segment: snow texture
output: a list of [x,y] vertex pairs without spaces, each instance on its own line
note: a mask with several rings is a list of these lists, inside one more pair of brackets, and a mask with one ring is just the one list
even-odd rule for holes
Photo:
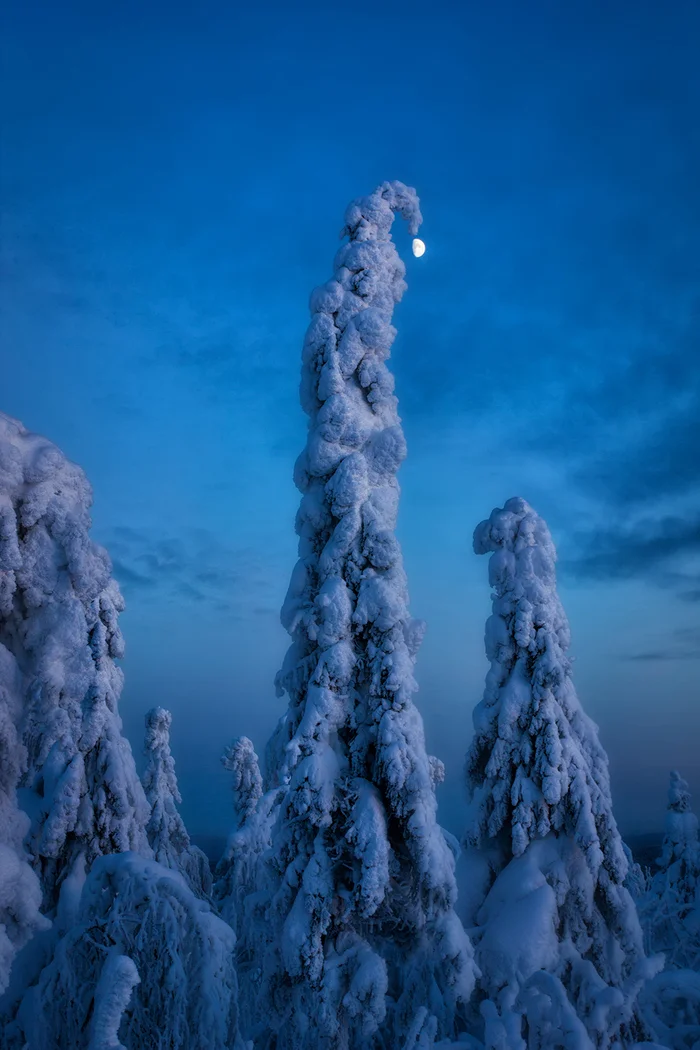
[[171,712],[157,706],[146,714],[145,755],[148,761],[142,778],[147,801],[150,808],[150,817],[146,828],[149,844],[157,861],[165,866],[180,871],[196,894],[203,897],[210,897],[212,888],[211,869],[207,858],[201,850],[191,844],[190,839],[177,807],[182,801],[178,788],[174,761],[170,749],[170,729],[172,722]]
[[678,772],[671,772],[662,853],[658,861],[659,870],[652,880],[647,894],[640,900],[639,907],[647,938],[648,950],[664,952],[667,967],[686,968],[700,972],[700,842],[698,838],[698,821],[691,809],[688,785]]
[[16,727],[20,717],[22,681],[16,661],[10,652],[0,642],[0,995],[7,989],[12,963],[16,954],[37,930],[48,927],[49,923],[40,913],[41,901],[41,885],[30,864],[23,843],[29,827],[29,819],[18,807],[16,790],[26,762],[26,752],[18,736]]
[[97,985],[95,989],[93,1022],[91,1028],[91,1037],[88,1050],[125,1050],[124,1045],[119,1041],[118,1034],[124,1012],[129,1003],[133,989],[141,981],[133,961],[129,957],[110,952],[107,956]]
[[123,675],[115,662],[124,652],[117,618],[124,606],[106,552],[89,539],[91,491],[83,472],[48,441],[27,431],[20,423],[0,413],[0,644],[15,657],[22,679],[22,739],[27,752],[27,767],[22,779],[32,820],[28,841],[35,869],[40,876],[47,915],[56,912],[61,885],[76,865],[89,864],[100,854],[136,849],[148,852],[144,827],[149,813],[128,743],[122,735],[117,706]]
[[259,762],[252,743],[247,737],[240,737],[227,747],[222,758],[222,765],[232,773],[235,818],[233,829],[215,873],[214,899],[221,915],[235,930],[237,938],[237,965],[239,981],[239,1005],[241,1030],[246,1033],[256,1030],[261,973],[259,956],[266,929],[266,896],[259,886],[264,875],[263,858],[270,846],[271,832],[279,791],[273,789],[263,795]]
[[8,1033],[9,1048],[28,1046],[28,1050],[93,1050],[122,1046],[127,1050],[154,1048],[173,1050],[242,1050],[237,1031],[235,936],[229,926],[213,913],[209,904],[193,894],[180,874],[131,852],[96,859],[83,890],[76,925],[59,941],[53,961],[45,968],[36,986],[30,989]]
[[657,1040],[670,1050],[700,1050],[700,971],[687,969],[666,970],[646,984],[640,997],[643,1014],[647,1024]]
[[376,1045],[403,1046],[420,1029],[451,1036],[458,1007],[470,996],[475,974],[470,943],[453,909],[456,895],[453,855],[436,820],[435,767],[426,755],[422,722],[411,698],[416,688],[412,669],[424,627],[410,618],[406,579],[395,531],[399,494],[396,473],[406,453],[392,377],[386,363],[395,334],[391,313],[405,290],[405,269],[390,237],[397,211],[415,234],[421,221],[416,192],[394,181],[348,207],[343,234],[348,237],[335,258],[335,276],[311,294],[311,319],[303,349],[301,401],[309,417],[308,440],[294,471],[302,497],[296,523],[300,552],[282,611],[282,622],[293,639],[276,683],[290,702],[268,748],[266,786],[281,791],[267,867],[270,888],[268,945],[264,961],[264,994],[261,1012],[275,1032],[278,1050],[336,1047],[364,1048]]
[[223,855],[217,866],[214,896],[222,915],[236,930],[240,942],[245,944],[248,932],[254,939],[257,932],[246,922],[246,912],[252,905],[252,901],[246,902],[256,891],[260,874],[259,869],[260,858],[269,846],[272,806],[276,793],[262,801],[262,781],[258,758],[251,741],[246,737],[240,737],[227,747],[221,760],[225,768],[232,773],[235,822]]
[[515,497],[474,530],[475,553],[490,553],[489,577],[493,592],[493,612],[486,626],[486,650],[490,665],[483,698],[474,711],[474,737],[467,756],[467,784],[471,799],[471,817],[466,836],[468,849],[484,851],[491,870],[481,900],[474,894],[468,921],[476,923],[477,959],[482,970],[481,993],[496,1002],[506,987],[518,990],[517,1002],[537,1012],[539,1026],[565,1024],[556,993],[549,997],[555,1019],[546,1020],[529,992],[536,974],[547,973],[563,982],[568,999],[596,1047],[603,1047],[623,1037],[643,1039],[648,1035],[633,1004],[645,979],[651,977],[661,964],[644,958],[641,930],[634,903],[624,884],[629,866],[612,811],[607,759],[593,722],[584,714],[577,697],[566,652],[570,643],[569,627],[556,591],[554,546],[546,524],[524,500]]

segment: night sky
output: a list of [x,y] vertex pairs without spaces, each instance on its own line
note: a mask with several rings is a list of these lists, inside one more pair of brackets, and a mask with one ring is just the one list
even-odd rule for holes
[[233,735],[250,734],[260,752],[283,705],[272,685],[288,641],[277,618],[296,556],[294,463],[306,436],[297,383],[309,292],[331,275],[345,205],[386,179],[401,179],[420,192],[427,254],[415,261],[406,228],[394,227],[410,286],[394,317],[399,333],[391,356],[410,455],[401,471],[400,532],[415,614],[429,624],[416,669],[429,746],[449,767],[440,795],[441,821],[458,834],[464,821],[461,770],[486,669],[482,628],[490,610],[486,560],[471,553],[473,526],[510,496],[522,495],[547,519],[559,550],[559,589],[572,626],[576,688],[610,756],[616,815],[624,833],[661,827],[669,768],[678,767],[700,800],[700,11],[697,2],[444,2],[361,5],[326,3],[64,3],[10,0],[3,12],[0,165],[2,285],[0,408],[50,438],[85,469],[94,487],[94,534],[109,550],[129,607],[121,620],[127,642],[122,716],[133,748],[140,753],[144,712],[156,703],[173,709],[173,744],[187,824],[193,833],[225,833],[231,802],[219,754]]

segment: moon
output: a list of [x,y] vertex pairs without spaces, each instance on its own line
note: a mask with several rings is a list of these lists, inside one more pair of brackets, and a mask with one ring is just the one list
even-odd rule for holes
[[412,244],[412,250],[415,257],[421,257],[425,253],[426,249],[425,243],[419,238],[414,238]]

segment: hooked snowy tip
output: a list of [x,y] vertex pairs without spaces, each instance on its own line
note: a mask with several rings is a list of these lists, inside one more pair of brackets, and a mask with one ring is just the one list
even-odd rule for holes
[[169,729],[172,722],[172,716],[171,712],[161,707],[156,707],[149,710],[146,715],[146,726],[149,728],[159,728],[161,727]]
[[407,223],[411,236],[415,237],[422,222],[419,199],[415,189],[397,181],[381,183],[369,196],[356,199],[348,206],[345,216],[345,224],[340,236],[355,236],[360,229],[366,233],[367,225],[382,231],[384,235],[388,234],[395,214],[399,214]]
[[475,553],[480,554],[492,553],[500,549],[514,550],[526,546],[539,546],[546,550],[552,560],[556,560],[556,552],[546,523],[522,497],[515,497],[506,501],[503,508],[495,508],[488,519],[481,522],[475,529],[473,539],[473,548]]

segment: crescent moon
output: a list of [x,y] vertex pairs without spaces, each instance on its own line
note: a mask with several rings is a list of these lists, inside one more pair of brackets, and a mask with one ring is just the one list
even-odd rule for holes
[[426,249],[425,243],[419,238],[414,238],[412,244],[412,250],[415,257],[421,257],[425,253]]

